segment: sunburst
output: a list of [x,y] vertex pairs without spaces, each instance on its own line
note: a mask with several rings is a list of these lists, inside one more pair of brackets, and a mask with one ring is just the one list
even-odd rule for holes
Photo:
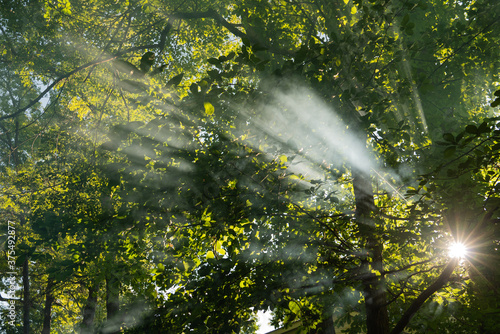
[[465,244],[464,244],[460,242],[453,242],[448,249],[448,253],[450,257],[457,258],[463,258],[467,256],[468,250]]

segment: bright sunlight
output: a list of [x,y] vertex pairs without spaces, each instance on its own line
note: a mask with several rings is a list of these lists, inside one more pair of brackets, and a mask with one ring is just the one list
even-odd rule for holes
[[454,242],[449,248],[449,256],[451,257],[462,258],[466,256],[467,254],[467,248],[464,244],[459,242]]

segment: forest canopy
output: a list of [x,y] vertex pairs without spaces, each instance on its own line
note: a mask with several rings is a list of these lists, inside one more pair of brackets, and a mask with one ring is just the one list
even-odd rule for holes
[[357,333],[380,334],[417,333],[499,333],[500,304],[500,59],[500,3],[484,0],[447,1],[387,0],[241,0],[235,1],[213,0],[82,0],[6,1],[0,3],[0,305],[2,333],[258,333],[257,320],[262,311],[271,312],[275,328],[296,325],[307,334]]

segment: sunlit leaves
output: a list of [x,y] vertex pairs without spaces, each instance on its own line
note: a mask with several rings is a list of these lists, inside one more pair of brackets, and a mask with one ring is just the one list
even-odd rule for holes
[[[251,318],[247,310],[271,307],[288,312],[288,320],[300,318],[312,325],[335,304],[345,319],[354,320],[353,331],[360,327],[362,315],[351,317],[349,307],[360,309],[359,266],[365,250],[356,219],[350,165],[342,160],[333,168],[330,161],[341,136],[329,121],[324,135],[311,130],[297,135],[295,124],[302,122],[287,111],[282,118],[293,126],[264,135],[254,130],[271,122],[265,111],[283,107],[270,98],[272,90],[305,85],[354,132],[368,141],[378,163],[373,168],[375,238],[382,241],[388,289],[396,314],[436,277],[438,262],[441,252],[436,243],[446,236],[444,213],[451,209],[495,207],[498,173],[498,122],[481,120],[495,78],[497,39],[488,27],[486,3],[433,2],[430,11],[424,1],[398,1],[385,4],[375,1],[294,2],[245,0],[233,2],[96,2],[63,1],[47,2],[43,11],[13,6],[4,11],[7,32],[2,34],[4,66],[11,67],[5,74],[3,110],[10,110],[17,100],[22,106],[36,97],[35,88],[88,62],[97,62],[60,82],[61,99],[42,114],[37,105],[19,118],[2,122],[2,149],[5,167],[13,160],[15,150],[34,163],[6,169],[2,208],[30,212],[27,233],[33,234],[22,250],[40,247],[32,255],[42,276],[50,272],[59,282],[75,280],[82,284],[101,278],[104,271],[122,275],[124,307],[139,294],[152,305],[162,305],[142,332],[168,331],[177,332],[229,333]],[[133,77],[116,67],[115,55],[137,65],[141,54],[150,50],[157,52],[167,70],[155,77]],[[20,134],[23,147],[12,144],[17,120],[19,129],[40,121],[41,127]],[[21,26],[12,13],[29,13],[30,21]],[[168,20],[175,27],[162,36]],[[317,145],[306,145],[310,138],[318,136]],[[85,296],[78,291],[75,301],[81,304]],[[21,77],[9,81],[11,71]],[[163,50],[154,47],[163,40]],[[302,114],[315,112],[303,107]],[[293,146],[285,136],[294,137]],[[223,19],[213,19],[214,11]]]
[[213,105],[209,102],[204,102],[204,105],[205,113],[210,116],[213,115],[214,111],[215,110]]
[[209,259],[214,259],[215,257],[214,253],[212,252],[214,251],[208,251],[206,255],[206,258]]
[[220,241],[217,241],[214,248],[215,248],[216,252],[220,254],[220,255],[224,255],[226,254],[226,250],[222,247],[223,243],[223,242],[219,240]]
[[44,15],[44,17],[48,20],[52,19],[53,17],[57,18],[58,14],[70,15],[72,14],[71,9],[71,4],[69,0],[58,0],[56,5],[49,5],[47,2],[46,7],[47,9]]

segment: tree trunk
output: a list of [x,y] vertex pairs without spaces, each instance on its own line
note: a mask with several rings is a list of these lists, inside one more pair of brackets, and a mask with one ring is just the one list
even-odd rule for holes
[[107,325],[112,329],[109,333],[119,333],[121,326],[119,316],[119,298],[120,282],[113,274],[109,274],[109,275],[106,279],[106,299],[107,321]]
[[[23,291],[23,334],[30,334],[30,312],[31,300],[30,293],[29,270],[29,258],[30,254],[26,254],[26,257],[23,263],[22,271]],[[26,223],[23,213],[20,216],[20,222],[23,227]]]
[[23,263],[22,275],[23,285],[23,334],[30,334],[30,302],[31,304],[30,297],[29,271],[29,257],[27,256]]
[[52,305],[54,301],[54,297],[52,292],[53,286],[53,278],[49,276],[48,279],[46,290],[46,295],[45,304],[43,312],[43,327],[41,333],[42,334],[50,334],[51,322],[51,311]]
[[387,309],[387,299],[384,279],[379,273],[383,272],[383,247],[378,235],[375,225],[375,207],[371,180],[367,174],[354,168],[352,170],[354,191],[356,208],[355,218],[358,226],[359,232],[364,244],[362,263],[362,280],[365,302],[367,334],[389,334],[389,323]]
[[336,334],[333,319],[333,317],[331,316],[327,318],[321,323],[318,333],[319,334]]
[[97,302],[98,284],[92,282],[88,288],[88,295],[86,303],[83,310],[83,318],[80,333],[83,334],[92,334],[93,332],[95,315]]
[[[30,306],[31,302],[30,297],[29,269],[29,255],[31,254],[26,254],[26,257],[23,263],[22,271],[23,291],[23,334],[30,334]],[[19,153],[19,134],[20,132],[19,117],[15,117],[15,130],[13,148],[13,162],[15,167],[16,173],[19,171],[20,162]],[[26,222],[23,212],[22,211],[19,217],[21,226],[25,226]]]

